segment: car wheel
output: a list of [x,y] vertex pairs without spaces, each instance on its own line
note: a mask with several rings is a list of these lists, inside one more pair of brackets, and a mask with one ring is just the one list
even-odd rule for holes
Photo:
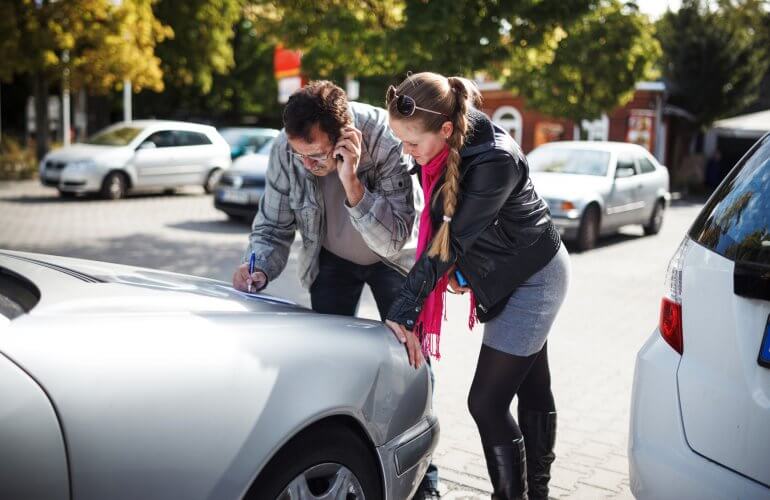
[[598,239],[600,218],[599,217],[599,211],[597,205],[590,205],[583,213],[578,231],[577,244],[577,248],[580,252],[594,248]]
[[116,200],[125,196],[127,189],[127,183],[125,175],[119,172],[111,172],[104,179],[100,192],[101,196],[106,199]]
[[344,428],[330,425],[321,425],[313,428],[292,439],[284,448],[280,450],[262,472],[248,492],[244,499],[268,499],[285,500],[300,499],[343,498],[351,500],[382,500],[382,495],[379,474],[372,452],[362,440],[352,432]]
[[662,226],[665,210],[665,205],[663,200],[658,200],[656,204],[651,215],[650,219],[647,224],[643,226],[644,231],[645,235],[653,235],[658,234]]
[[210,171],[203,186],[204,190],[205,190],[206,194],[210,194],[214,191],[215,187],[219,180],[222,174],[222,169],[216,168]]

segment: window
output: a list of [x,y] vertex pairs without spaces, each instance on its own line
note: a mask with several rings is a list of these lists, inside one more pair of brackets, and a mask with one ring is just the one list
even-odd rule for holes
[[518,144],[522,144],[522,136],[523,122],[521,113],[514,106],[502,106],[493,113],[492,121],[505,130],[515,139]]
[[157,148],[172,147],[176,145],[174,134],[172,131],[160,131],[152,134],[143,142],[150,142],[154,143]]
[[632,157],[629,155],[621,153],[618,157],[616,171],[616,177],[628,177],[636,175],[636,170],[635,163]]
[[583,175],[606,176],[610,157],[610,152],[584,149],[573,149],[558,147],[545,147],[536,148],[527,157],[531,172],[541,172]]
[[642,157],[638,158],[638,163],[640,167],[640,170],[642,174],[655,172],[656,168],[649,159]]
[[703,209],[690,231],[690,237],[695,241],[721,255],[732,260],[757,264],[770,265],[770,136],[764,136],[733,170],[725,181]]
[[189,146],[204,145],[211,144],[211,142],[207,136],[201,133],[188,131],[176,131],[177,145],[180,146]]
[[110,128],[102,131],[89,138],[85,141],[88,144],[111,146],[127,146],[142,130],[141,128],[133,127],[119,127],[117,128]]

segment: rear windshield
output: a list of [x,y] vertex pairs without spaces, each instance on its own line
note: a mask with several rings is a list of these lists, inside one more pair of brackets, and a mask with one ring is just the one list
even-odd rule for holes
[[531,172],[541,172],[582,175],[606,176],[610,157],[610,152],[581,149],[553,148],[541,148],[533,151],[528,155],[528,162]]
[[690,237],[702,245],[731,260],[766,265],[770,265],[770,136],[765,135],[734,168],[705,206],[690,231]]

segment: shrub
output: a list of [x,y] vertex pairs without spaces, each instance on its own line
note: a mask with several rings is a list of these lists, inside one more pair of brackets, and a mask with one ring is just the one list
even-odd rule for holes
[[0,180],[11,180],[30,179],[36,177],[38,172],[38,165],[34,153],[30,150],[21,146],[15,139],[3,135],[0,145]]

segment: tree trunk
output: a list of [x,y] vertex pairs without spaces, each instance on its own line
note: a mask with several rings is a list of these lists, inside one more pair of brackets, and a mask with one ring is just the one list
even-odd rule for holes
[[39,162],[48,151],[49,147],[48,100],[48,89],[47,80],[43,72],[38,72],[33,77],[34,96],[35,118],[35,134],[36,154]]

